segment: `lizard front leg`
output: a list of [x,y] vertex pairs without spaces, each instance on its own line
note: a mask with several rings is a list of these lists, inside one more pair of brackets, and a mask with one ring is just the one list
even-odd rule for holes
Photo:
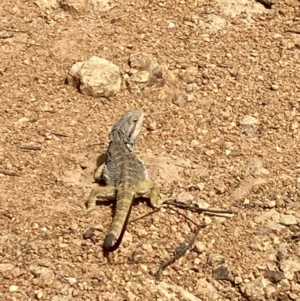
[[94,179],[98,181],[101,179],[105,165],[105,163],[102,163],[96,170],[94,174]]
[[86,203],[86,208],[88,211],[93,209],[96,205],[96,201],[100,199],[105,199],[112,200],[116,199],[116,188],[113,186],[99,186],[101,187],[97,187],[92,190]]

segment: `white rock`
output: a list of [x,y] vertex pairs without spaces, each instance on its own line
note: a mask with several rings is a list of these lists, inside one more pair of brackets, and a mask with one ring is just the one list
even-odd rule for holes
[[77,283],[77,279],[73,277],[67,277],[65,278],[70,284],[74,284]]
[[201,208],[206,209],[210,207],[209,203],[205,202],[204,200],[199,199],[194,202],[195,203],[199,206],[197,207]]
[[184,203],[188,203],[188,204],[192,202],[194,200],[194,196],[190,193],[186,192],[182,192],[177,196],[177,200]]
[[121,78],[120,69],[116,65],[109,61],[105,59],[94,56],[88,60],[83,62],[79,62],[74,65],[71,69],[67,78],[68,83],[73,86],[79,87],[81,93],[92,96],[97,97],[109,97],[114,95],[120,91],[121,85]]
[[194,290],[198,297],[197,299],[196,298],[194,295],[193,298],[189,298],[189,300],[216,300],[220,300],[221,296],[218,293],[218,292],[214,286],[214,285],[209,282],[204,278],[200,278],[197,282]]
[[196,241],[195,244],[195,248],[196,248],[198,252],[202,253],[204,250],[205,252],[206,246],[202,241]]
[[264,293],[264,288],[267,286],[265,282],[264,284],[264,279],[260,278],[255,279],[255,280],[248,283],[245,283],[241,284],[240,289],[241,287],[241,291],[247,298],[247,300],[263,300],[260,298],[264,297],[265,291]]
[[43,296],[43,292],[40,290],[36,290],[35,293],[35,295],[38,300],[42,298]]
[[54,9],[58,7],[58,1],[56,0],[35,0],[34,3],[38,6],[43,9],[47,9],[52,8]]
[[17,291],[19,287],[16,285],[12,285],[9,287],[9,291],[12,292],[16,292]]
[[263,223],[267,221],[271,220],[278,223],[280,220],[280,215],[277,211],[277,210],[273,208],[273,209],[270,210],[262,213],[255,217],[254,219],[256,223]]
[[7,274],[11,272],[14,268],[14,265],[13,264],[5,263],[0,263],[0,270],[1,274]]
[[271,298],[271,296],[275,294],[276,290],[275,286],[271,284],[269,284],[265,289],[265,293],[267,298]]
[[216,254],[212,254],[209,256],[208,263],[213,267],[215,267],[220,265],[224,263],[225,263],[225,257],[222,255]]
[[263,167],[263,161],[257,158],[252,158],[248,163],[245,169],[247,176],[248,174],[257,175],[269,175],[269,171]]
[[271,90],[276,91],[280,88],[279,87],[276,83],[272,83],[271,86]]
[[289,280],[293,280],[295,271],[296,272],[299,272],[300,270],[300,262],[296,259],[288,258],[290,259],[285,260],[280,263],[280,267],[283,272],[284,272],[285,278]]
[[90,0],[90,2],[95,10],[103,12],[107,11],[113,8],[112,2],[109,0]]
[[206,155],[210,157],[214,155],[215,154],[214,150],[207,150],[205,153]]
[[260,124],[259,123],[258,119],[253,116],[249,115],[245,115],[240,121],[241,126],[244,127],[248,127],[256,124]]
[[203,182],[196,184],[199,190],[202,191],[203,191],[205,187],[205,183]]
[[172,29],[176,26],[175,25],[173,22],[169,22],[167,27],[170,29]]
[[280,223],[287,226],[294,225],[298,224],[297,223],[297,220],[295,216],[294,215],[290,215],[280,214]]
[[204,218],[203,218],[206,225],[207,225],[211,224],[212,220],[209,216],[204,216]]
[[199,145],[199,141],[194,139],[191,141],[191,147],[195,147],[195,146]]

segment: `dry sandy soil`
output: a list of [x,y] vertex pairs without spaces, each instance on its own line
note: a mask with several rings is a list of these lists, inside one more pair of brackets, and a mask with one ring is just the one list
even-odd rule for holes
[[[298,148],[300,136],[300,3],[296,0],[277,0],[270,10],[253,0],[114,1],[111,9],[104,12],[90,10],[82,14],[71,13],[61,8],[43,8],[44,1],[2,0],[0,6],[0,232],[0,300],[9,300],[171,300],[300,300],[300,195],[300,156]],[[98,156],[105,151],[111,126],[125,111],[141,107],[145,112],[145,123],[135,151],[147,164],[151,176],[159,185],[164,194],[184,199],[192,198],[198,204],[208,204],[214,208],[231,209],[236,213],[230,218],[203,215],[183,210],[174,211],[166,207],[153,214],[142,217],[153,210],[143,200],[134,206],[124,239],[119,249],[106,259],[102,252],[102,242],[112,218],[113,206],[100,205],[88,214],[77,205],[85,202],[93,185],[93,174]],[[180,79],[180,90],[186,93],[188,101],[179,105],[170,101],[137,96],[129,92],[124,84],[120,93],[109,99],[98,99],[83,95],[64,82],[72,65],[95,55],[108,59],[124,70],[128,69],[128,56],[140,52],[151,53]],[[161,261],[170,258],[179,244],[189,240],[202,220],[207,223],[194,245],[183,257],[165,269],[159,282],[155,282],[154,276]],[[83,234],[92,227],[97,228],[92,239],[84,239]]]

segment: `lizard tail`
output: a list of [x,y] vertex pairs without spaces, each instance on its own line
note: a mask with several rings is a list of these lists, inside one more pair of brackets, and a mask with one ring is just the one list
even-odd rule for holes
[[116,250],[119,246],[123,238],[126,228],[130,215],[133,203],[134,198],[132,194],[128,195],[121,195],[120,196],[118,192],[117,201],[117,205],[115,215],[113,221],[107,234],[104,240],[103,249],[108,252],[112,252]]

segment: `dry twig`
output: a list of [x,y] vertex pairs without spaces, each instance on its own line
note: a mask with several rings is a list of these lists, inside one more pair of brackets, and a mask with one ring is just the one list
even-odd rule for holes
[[23,146],[18,147],[21,149],[28,150],[32,150],[36,151],[37,150],[41,150],[41,148],[42,147],[38,146],[25,145]]
[[17,172],[13,172],[2,170],[0,170],[0,174],[1,173],[8,176],[13,176],[20,177],[20,174],[16,173]]
[[199,224],[197,228],[195,233],[188,243],[183,243],[181,244],[176,248],[174,256],[167,260],[162,262],[159,267],[155,276],[155,280],[158,281],[160,278],[161,274],[165,268],[173,263],[187,252],[188,249],[192,246],[196,239],[201,229],[205,227],[207,225],[203,224]]
[[284,32],[288,32],[298,34],[300,34],[300,29],[296,29],[288,28],[284,30]]
[[[176,248],[174,256],[172,257],[168,260],[161,263],[155,277],[155,278],[157,282],[160,278],[162,271],[168,266],[173,263],[178,259],[185,254],[188,249],[192,246],[196,239],[199,233],[200,229],[205,227],[207,225],[203,224],[199,224],[201,225],[198,225],[195,233],[191,240],[187,243],[183,243],[181,244]],[[211,209],[205,208],[201,208],[197,206],[193,205],[189,205],[182,202],[178,201],[175,199],[172,199],[165,201],[164,204],[175,206],[183,209],[187,209],[191,211],[196,212],[207,213],[215,215],[233,214],[234,212],[231,210]],[[188,219],[191,221],[189,218]]]
[[67,134],[55,132],[51,132],[51,134],[56,136],[59,137],[69,137]]
[[233,214],[235,213],[231,210],[214,209],[204,208],[203,208],[193,205],[189,205],[185,203],[178,201],[175,199],[173,200],[168,200],[164,202],[164,204],[171,205],[184,209],[187,209],[194,212],[208,213],[216,215],[217,214]]

